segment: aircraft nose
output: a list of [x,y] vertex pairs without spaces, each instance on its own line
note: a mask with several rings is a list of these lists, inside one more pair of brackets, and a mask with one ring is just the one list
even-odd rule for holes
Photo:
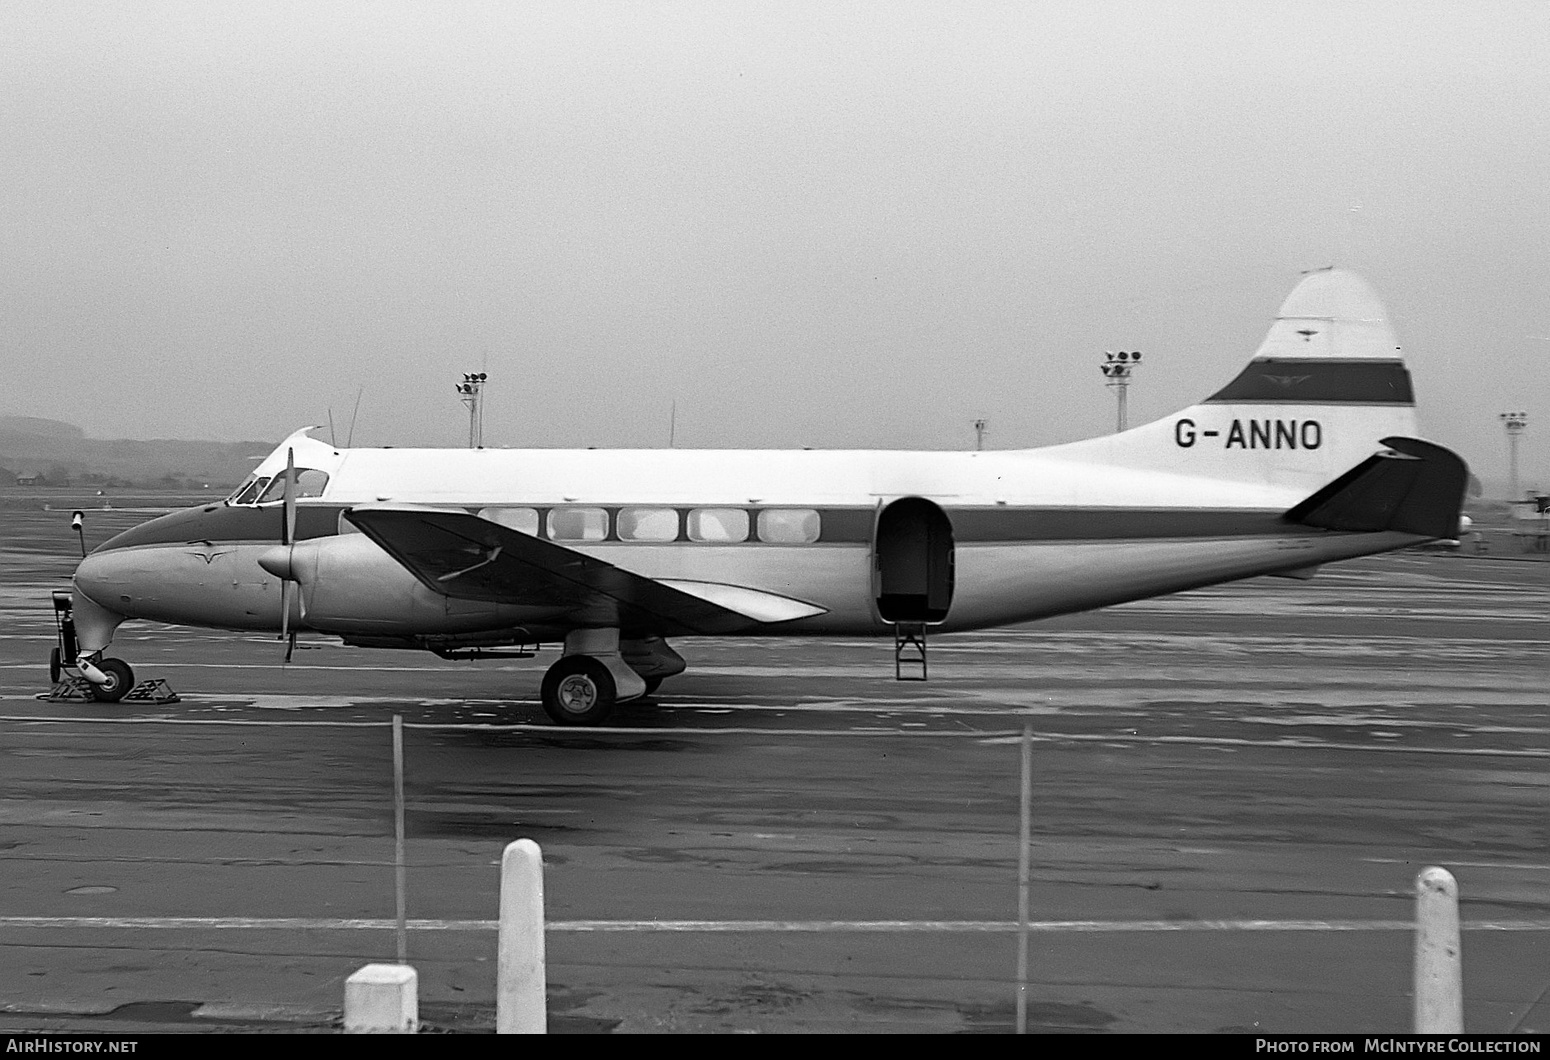
[[178,562],[180,550],[127,547],[91,553],[80,562],[73,579],[75,589],[102,607],[125,617],[175,622],[185,619],[190,603],[196,603],[200,586],[187,577],[196,568]]
[[103,553],[97,552],[84,557],[78,566],[72,580],[75,589],[103,607],[122,612],[123,606],[131,597],[127,592],[130,571],[125,555],[120,551]]

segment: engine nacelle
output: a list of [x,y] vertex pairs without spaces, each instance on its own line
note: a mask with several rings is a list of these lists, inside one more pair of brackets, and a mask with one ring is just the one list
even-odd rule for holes
[[278,576],[265,559],[280,565],[279,552],[289,553],[283,566],[300,584],[305,625],[314,630],[339,634],[449,633],[521,626],[536,609],[475,600],[456,599],[431,590],[363,534],[349,534],[301,541],[292,547],[271,549],[259,562]]

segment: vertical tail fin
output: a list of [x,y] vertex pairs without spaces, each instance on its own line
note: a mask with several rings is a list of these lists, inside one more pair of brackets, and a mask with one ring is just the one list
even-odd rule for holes
[[1059,447],[1060,453],[1139,469],[1158,470],[1312,492],[1370,457],[1388,436],[1413,437],[1417,433],[1411,380],[1380,301],[1363,279],[1345,270],[1327,269],[1308,274],[1291,292],[1251,361],[1234,379],[1207,399],[1176,414],[1120,434]]

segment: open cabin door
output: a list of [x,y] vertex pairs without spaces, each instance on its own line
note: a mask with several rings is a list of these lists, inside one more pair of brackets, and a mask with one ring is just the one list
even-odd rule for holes
[[874,537],[874,595],[879,616],[886,623],[916,625],[940,623],[947,617],[954,589],[954,544],[950,519],[938,505],[924,498],[908,497],[891,502],[879,512]]

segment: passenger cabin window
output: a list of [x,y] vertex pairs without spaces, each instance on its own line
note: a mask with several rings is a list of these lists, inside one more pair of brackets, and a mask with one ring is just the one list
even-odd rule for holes
[[608,514],[605,509],[593,507],[553,508],[548,514],[548,529],[550,539],[558,541],[604,541],[608,536]]
[[678,538],[678,512],[673,508],[629,507],[620,509],[616,522],[617,535],[621,541],[670,542]]
[[535,537],[539,535],[539,514],[536,509],[527,507],[501,508],[481,508],[477,514],[482,518],[528,535]]
[[690,541],[716,543],[741,542],[748,540],[750,527],[749,515],[746,510],[731,508],[697,508],[689,511],[687,519],[687,531]]
[[811,509],[767,509],[759,512],[757,526],[760,540],[765,542],[798,544],[815,542],[819,539],[820,525],[819,513]]
[[[295,494],[297,498],[321,497],[329,478],[327,473],[316,469],[296,468],[296,490]],[[286,477],[286,473],[282,471],[274,477],[256,502],[262,504],[283,500]]]

